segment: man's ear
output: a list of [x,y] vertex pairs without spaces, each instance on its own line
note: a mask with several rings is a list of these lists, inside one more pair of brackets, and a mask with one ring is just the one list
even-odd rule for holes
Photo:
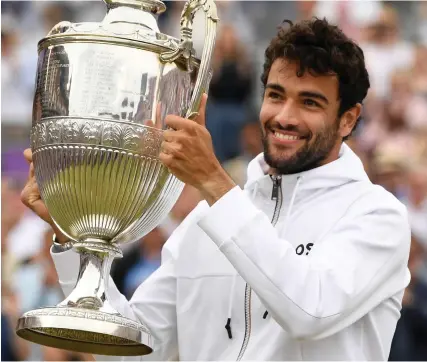
[[353,107],[348,110],[341,116],[339,132],[342,138],[344,138],[350,135],[357,122],[361,114],[362,109],[362,105],[359,103]]

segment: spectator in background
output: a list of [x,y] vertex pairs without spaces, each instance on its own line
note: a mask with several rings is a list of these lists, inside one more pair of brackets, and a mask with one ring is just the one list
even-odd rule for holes
[[406,106],[406,117],[408,121],[408,124],[413,132],[414,143],[413,146],[418,157],[424,159],[420,162],[427,164],[427,67],[426,63],[427,55],[427,45],[418,44],[416,51],[416,55],[414,65],[410,73],[410,78],[409,82],[411,87],[412,95],[410,99],[408,99]]
[[412,231],[421,247],[420,251],[423,256],[423,261],[420,268],[419,278],[423,280],[427,286],[427,258],[425,257],[427,254],[427,168],[426,164],[414,164],[407,173],[407,190],[406,197],[403,201],[407,208]]
[[29,343],[17,337],[14,332],[14,328],[19,317],[20,310],[19,299],[12,289],[13,277],[15,271],[18,267],[18,263],[10,251],[6,242],[9,231],[16,223],[20,216],[21,212],[11,212],[15,206],[21,207],[14,202],[13,192],[9,180],[2,176],[2,196],[1,201],[2,205],[1,222],[1,317],[1,361],[12,361],[25,360],[29,353]]
[[317,1],[309,0],[307,1],[299,1],[296,3],[298,11],[298,20],[308,20],[314,16],[315,16],[316,7]]
[[304,17],[307,18],[314,16],[321,18],[327,18],[329,22],[333,23],[340,27],[347,36],[356,41],[360,41],[361,35],[361,29],[368,24],[376,19],[381,10],[381,2],[377,1],[366,0],[364,1],[307,1],[312,4],[302,4],[307,2],[305,1],[298,1],[299,4],[303,11]]
[[261,128],[258,121],[252,121],[246,123],[243,127],[240,134],[240,140],[241,150],[240,155],[223,163],[223,167],[233,180],[242,188],[245,184],[247,179],[247,169],[249,162],[263,151]]
[[423,43],[426,47],[427,45],[427,2],[421,1],[415,3],[417,3],[416,19],[417,23],[418,26],[416,27],[417,31],[416,32],[421,43]]
[[394,8],[389,5],[383,5],[378,17],[363,28],[361,38],[366,62],[370,77],[372,87],[370,91],[375,97],[384,98],[390,96],[390,85],[389,81],[395,71],[399,69],[409,69],[413,62],[415,55],[415,50],[412,44],[401,39],[400,32],[400,27],[398,15]]
[[[19,266],[19,262],[8,246],[8,236],[10,232],[18,222],[24,212],[19,198],[16,197],[17,191],[12,188],[10,180],[2,175],[2,181],[1,188],[2,192],[1,203],[1,269],[1,275],[2,297],[10,296],[11,299],[15,299],[16,297],[11,288],[13,281],[13,277],[15,272]],[[3,292],[8,294],[3,294]]]
[[401,70],[393,74],[390,83],[390,94],[388,99],[371,99],[371,105],[369,119],[362,132],[361,139],[362,148],[368,152],[373,152],[374,148],[389,147],[393,147],[400,152],[406,151],[409,156],[414,156],[413,142],[408,110],[408,106],[412,100],[413,95],[410,83],[410,72]]
[[15,361],[26,360],[29,355],[30,347],[30,343],[18,337],[15,333],[15,327],[19,317],[20,317],[20,309],[19,300],[16,295],[7,283],[2,278],[1,293],[2,298],[1,309],[1,361]]
[[407,172],[407,158],[403,151],[385,146],[376,149],[372,160],[372,170],[373,182],[380,185],[390,192],[401,201],[406,197],[405,179]]
[[[25,122],[30,121],[31,111],[31,105],[29,100],[25,96],[25,88],[21,78],[22,70],[25,65],[20,57],[19,53],[22,48],[19,45],[20,40],[18,32],[19,26],[18,21],[11,15],[2,13],[1,20],[1,86],[2,90],[1,95],[1,101],[2,105],[1,114],[2,121]],[[34,72],[32,78],[34,81]]]
[[248,116],[253,86],[252,65],[249,60],[250,58],[244,46],[239,40],[234,27],[230,25],[223,25],[219,33],[213,59],[213,77],[210,84],[209,101],[207,112],[207,127],[211,133],[216,154],[221,163],[238,156],[240,151],[239,142],[240,131],[244,123]]
[[28,167],[22,160],[20,148],[2,153],[2,288],[2,302],[2,325],[11,333],[5,332],[4,338],[8,338],[9,351],[6,360],[23,360],[21,359],[51,361],[68,360],[69,353],[67,352],[34,344],[24,344],[22,339],[16,336],[14,330],[18,319],[22,313],[38,307],[54,305],[62,300],[62,291],[58,288],[57,277],[49,252],[52,241],[52,234],[48,229],[48,225],[26,209],[20,198],[21,189],[27,177]]
[[415,56],[414,65],[412,69],[412,78],[411,80],[413,89],[416,94],[427,96],[427,61],[426,63],[427,57],[427,41],[426,44],[418,44],[416,50]]
[[28,166],[22,158],[22,150],[18,147],[2,153],[2,181],[6,183],[2,199],[2,226],[6,228],[3,232],[4,242],[7,246],[8,250],[18,263],[22,263],[30,259],[39,253],[43,247],[44,239],[44,233],[49,229],[49,225],[41,220],[33,213],[28,211],[22,204],[20,195],[22,188],[26,181],[28,172]]
[[411,273],[411,281],[409,285],[406,289],[402,304],[401,316],[398,322],[394,336],[389,357],[389,361],[423,361],[427,360],[427,345],[425,342],[427,334],[427,309],[425,301],[427,300],[427,285],[424,281],[419,279],[419,269],[425,259],[425,253],[419,243],[416,236],[412,235],[410,256],[408,266]]

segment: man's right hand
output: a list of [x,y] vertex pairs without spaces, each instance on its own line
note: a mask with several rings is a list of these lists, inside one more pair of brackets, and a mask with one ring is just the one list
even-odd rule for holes
[[46,206],[41,197],[38,185],[36,181],[33,162],[32,157],[32,153],[31,149],[26,149],[24,152],[24,156],[29,164],[29,173],[27,182],[23,189],[21,193],[21,199],[24,204],[28,207],[42,219],[50,225],[55,233],[56,237],[59,242],[64,242],[68,241],[67,237],[63,235],[54,223],[50,215]]

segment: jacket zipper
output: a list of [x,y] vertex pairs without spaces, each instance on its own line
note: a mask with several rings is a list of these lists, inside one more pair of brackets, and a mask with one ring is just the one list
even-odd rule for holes
[[[244,308],[245,320],[245,330],[244,337],[241,349],[237,358],[237,362],[241,360],[247,348],[249,342],[251,331],[251,295],[252,290],[250,286],[246,283],[245,292]],[[279,219],[280,211],[282,206],[283,198],[281,184],[281,176],[279,175],[277,176],[270,176],[273,182],[273,186],[271,199],[276,201],[275,207],[271,223],[274,227]]]
[[273,226],[275,226],[279,218],[280,212],[282,206],[283,198],[281,184],[281,177],[280,175],[278,176],[271,176],[273,181],[272,200],[276,200],[276,202],[273,216],[271,222]]

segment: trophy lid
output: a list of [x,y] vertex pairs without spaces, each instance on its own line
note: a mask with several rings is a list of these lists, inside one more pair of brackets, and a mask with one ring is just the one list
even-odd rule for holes
[[166,5],[160,0],[103,0],[106,4],[108,8],[111,8],[119,6],[127,6],[132,7],[150,12],[154,14],[158,14],[163,13],[166,9]]
[[[179,46],[181,40],[160,32],[155,15],[160,14],[166,10],[165,4],[159,0],[103,0],[107,7],[107,12],[103,20],[99,22],[72,23],[67,21],[63,21],[54,26],[47,36],[38,42],[39,52],[51,46],[72,42],[99,43],[114,45],[121,45],[129,47],[139,48],[159,53],[176,50]],[[192,57],[192,62],[197,65],[200,61],[196,57]],[[178,59],[179,64],[182,60]]]

